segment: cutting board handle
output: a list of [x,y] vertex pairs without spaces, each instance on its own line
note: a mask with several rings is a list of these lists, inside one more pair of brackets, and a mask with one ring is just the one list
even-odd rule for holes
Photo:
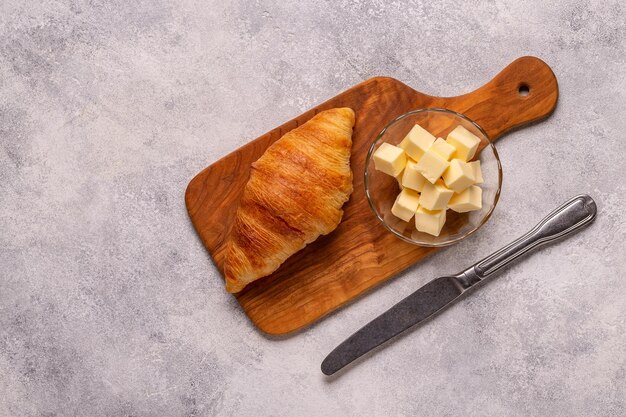
[[551,68],[539,58],[527,56],[516,59],[486,84],[471,93],[446,99],[447,107],[459,112],[465,114],[481,126],[493,141],[508,131],[546,118],[554,111],[558,98],[558,87],[557,80]]

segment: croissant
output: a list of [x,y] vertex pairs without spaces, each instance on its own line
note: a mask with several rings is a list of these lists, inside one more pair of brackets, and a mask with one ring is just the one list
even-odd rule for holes
[[227,242],[224,269],[227,291],[235,293],[240,291],[251,282],[271,274],[288,258],[322,235],[332,232],[340,223],[343,213],[342,206],[348,199],[353,189],[350,159],[355,114],[351,108],[335,108],[321,112],[302,125],[287,133],[269,147],[259,159],[252,164],[250,177],[244,189]]

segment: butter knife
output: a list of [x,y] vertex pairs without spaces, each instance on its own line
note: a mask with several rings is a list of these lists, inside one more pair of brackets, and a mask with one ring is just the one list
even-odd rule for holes
[[584,194],[572,198],[551,213],[526,234],[467,269],[457,274],[434,279],[366,325],[334,349],[324,360],[321,365],[322,372],[327,375],[332,375],[356,359],[413,326],[426,320],[446,308],[472,287],[491,276],[523,255],[538,247],[569,235],[573,232],[589,224],[595,219],[597,212],[596,204],[590,196]]

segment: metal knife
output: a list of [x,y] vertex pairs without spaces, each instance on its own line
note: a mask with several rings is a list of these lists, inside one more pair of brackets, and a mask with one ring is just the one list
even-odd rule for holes
[[413,326],[426,320],[450,305],[473,286],[489,277],[521,256],[540,246],[564,237],[589,224],[595,219],[597,212],[596,204],[590,196],[582,194],[568,201],[551,213],[530,231],[513,242],[465,270],[455,275],[440,277],[431,281],[356,332],[331,352],[324,360],[321,365],[322,372],[327,375],[332,375],[356,359]]

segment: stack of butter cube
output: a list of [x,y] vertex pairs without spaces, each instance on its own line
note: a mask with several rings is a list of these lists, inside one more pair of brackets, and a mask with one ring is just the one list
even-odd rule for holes
[[461,125],[457,126],[448,134],[446,139],[436,138],[417,123],[397,147],[385,142],[377,149],[373,156],[376,169],[396,178],[400,186],[401,191],[397,197],[391,211],[393,215],[408,223],[414,216],[417,230],[438,237],[445,223],[447,208],[459,213],[482,209],[482,189],[477,185],[483,182],[480,160],[470,162],[475,155],[481,140]]

